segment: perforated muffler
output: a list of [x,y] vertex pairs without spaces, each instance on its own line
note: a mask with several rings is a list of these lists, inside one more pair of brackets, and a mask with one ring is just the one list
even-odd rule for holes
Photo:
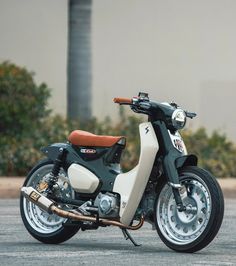
[[41,194],[36,190],[32,187],[22,187],[21,190],[22,195],[27,199],[32,202],[39,207],[45,211],[51,214],[52,212],[51,208],[54,204],[54,203],[43,195]]

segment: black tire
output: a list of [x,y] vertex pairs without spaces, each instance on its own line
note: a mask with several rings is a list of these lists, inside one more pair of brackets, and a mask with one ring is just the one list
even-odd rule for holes
[[[220,187],[214,176],[205,170],[194,166],[188,166],[181,170],[179,174],[181,184],[185,184],[186,189],[183,189],[183,198],[184,203],[189,204],[190,212],[178,212],[176,208],[176,204],[173,198],[172,188],[167,183],[166,179],[163,178],[157,189],[157,195],[154,207],[154,216],[155,224],[158,234],[164,243],[170,248],[176,251],[181,252],[193,253],[202,249],[208,245],[215,237],[219,230],[222,223],[224,212],[224,198]],[[169,198],[169,205],[167,202]]]
[[[23,222],[28,232],[36,239],[44,243],[51,244],[58,244],[63,242],[69,239],[75,235],[78,231],[80,229],[79,225],[74,225],[66,226],[67,220],[59,217],[54,214],[50,215],[45,212],[41,210],[32,203],[27,200],[21,195],[20,198],[20,211]],[[47,159],[41,161],[31,170],[26,179],[23,186],[33,186],[35,189],[37,185],[37,179],[43,178],[43,175],[47,173],[53,167],[53,162]],[[42,212],[41,217],[43,221],[43,215],[49,217],[49,221],[54,217],[59,220],[58,224],[55,230],[50,230],[50,226],[43,225],[40,219],[39,209]],[[39,216],[38,222],[33,214],[32,216],[33,210],[37,210],[34,213]],[[61,218],[61,223],[59,222]],[[44,226],[46,228],[43,230]],[[42,228],[39,227],[42,225]]]

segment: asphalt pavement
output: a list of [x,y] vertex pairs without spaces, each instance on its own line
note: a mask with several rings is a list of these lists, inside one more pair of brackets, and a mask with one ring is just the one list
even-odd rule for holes
[[213,242],[206,248],[194,254],[186,254],[174,252],[165,246],[158,237],[156,231],[152,231],[150,225],[146,224],[139,230],[131,233],[137,242],[143,245],[139,247],[135,247],[128,241],[124,239],[120,229],[113,227],[105,228],[101,228],[95,231],[78,232],[71,240],[59,245],[48,245],[40,243],[31,237],[25,229],[22,223],[19,212],[19,199],[0,199],[0,266],[23,265],[71,265],[163,265],[236,265],[236,199],[225,199],[225,215],[223,223],[219,233]]

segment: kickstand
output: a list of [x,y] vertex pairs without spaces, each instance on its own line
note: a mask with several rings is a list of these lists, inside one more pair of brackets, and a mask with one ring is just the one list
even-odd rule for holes
[[141,246],[141,244],[139,244],[135,241],[127,230],[128,229],[123,229],[125,228],[121,229],[124,236],[127,241],[128,239],[132,242],[134,246]]

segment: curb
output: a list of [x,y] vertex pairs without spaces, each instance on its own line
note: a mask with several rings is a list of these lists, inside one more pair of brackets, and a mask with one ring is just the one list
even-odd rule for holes
[[6,198],[4,199],[15,198],[19,198],[20,194],[20,189],[23,185],[25,178],[26,177],[0,177],[0,199]]
[[[20,194],[20,189],[23,185],[25,178],[26,177],[0,177],[0,199],[19,198]],[[221,178],[217,179],[222,189],[225,198],[236,198],[236,178]]]

